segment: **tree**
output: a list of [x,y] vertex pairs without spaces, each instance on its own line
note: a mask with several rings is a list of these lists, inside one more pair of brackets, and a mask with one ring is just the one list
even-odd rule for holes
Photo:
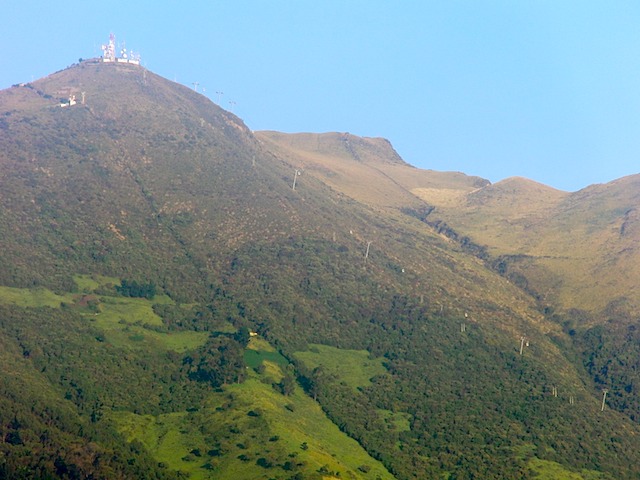
[[279,383],[275,385],[277,390],[284,395],[288,396],[294,393],[295,387],[295,381],[292,376],[287,373],[285,373],[283,377]]
[[319,393],[321,380],[324,375],[324,368],[321,366],[319,366],[314,368],[311,374],[309,385],[309,392],[312,396],[315,401],[317,401],[317,397]]
[[238,330],[234,335],[234,339],[241,345],[245,348],[248,344],[250,339],[250,332],[247,326],[241,326]]
[[223,385],[243,381],[245,374],[245,366],[243,358],[243,347],[236,341],[232,338],[225,336],[210,337],[206,344],[193,355],[185,358],[184,363],[189,364],[190,368],[189,375],[194,379],[198,381],[210,383],[214,387],[219,387]]

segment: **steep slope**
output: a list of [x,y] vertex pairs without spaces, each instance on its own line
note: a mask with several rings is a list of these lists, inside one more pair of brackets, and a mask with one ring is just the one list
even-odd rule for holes
[[274,132],[258,132],[256,136],[282,155],[289,155],[298,165],[339,191],[376,208],[413,209],[429,214],[429,223],[438,224],[441,231],[451,230],[454,237],[484,248],[503,272],[507,272],[514,281],[534,294],[543,304],[564,310],[579,309],[598,315],[611,305],[625,304],[629,313],[640,306],[638,246],[640,238],[637,230],[638,176],[630,176],[605,185],[595,185],[574,193],[563,192],[523,178],[510,178],[492,185],[488,181],[456,173],[419,170],[399,160],[394,150],[380,147],[386,142],[379,139],[358,139],[348,134],[282,134]]
[[[487,181],[458,174],[425,173],[404,164],[386,141],[337,134],[300,136],[290,141],[276,133],[253,135],[240,120],[193,91],[132,65],[85,62],[32,83],[0,92],[0,165],[2,305],[0,338],[33,378],[49,386],[52,406],[62,401],[83,422],[103,430],[112,440],[96,440],[106,450],[125,435],[141,459],[155,454],[153,470],[171,476],[179,469],[201,478],[225,478],[242,469],[243,478],[322,478],[336,473],[358,477],[530,478],[544,459],[558,468],[599,470],[607,478],[629,478],[638,474],[637,425],[613,411],[600,412],[600,392],[589,383],[585,369],[571,362],[565,348],[571,337],[537,310],[536,300],[423,221],[432,207],[415,193],[447,182],[443,205],[487,185]],[[309,427],[291,412],[311,399],[298,399],[301,387],[321,404],[329,418],[385,467],[357,451],[359,466],[332,449],[318,408]],[[345,359],[366,358],[383,368],[360,380],[322,360],[324,348]],[[267,361],[244,368],[260,354],[250,353],[249,329],[278,349]],[[15,469],[28,453],[4,441],[5,469]],[[40,463],[50,475],[69,476],[47,452]],[[59,99],[74,95],[85,100],[62,108]],[[83,429],[74,428],[74,442],[89,438]],[[16,430],[3,419],[4,438]],[[11,400],[7,407],[18,413],[19,403]],[[296,445],[310,431],[318,436]],[[574,438],[576,429],[588,440]]]

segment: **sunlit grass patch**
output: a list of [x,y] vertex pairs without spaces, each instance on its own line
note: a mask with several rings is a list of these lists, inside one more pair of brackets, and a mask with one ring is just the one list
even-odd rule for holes
[[389,410],[378,409],[377,411],[386,423],[392,426],[393,429],[397,431],[410,431],[411,415],[403,412],[393,412]]
[[324,345],[314,344],[310,344],[309,351],[297,352],[293,355],[301,361],[309,368],[313,368],[321,366],[326,369],[329,373],[336,375],[340,380],[355,388],[359,387],[363,387],[371,385],[370,379],[375,376],[386,372],[381,359],[372,359],[366,350],[352,350],[340,349]]
[[205,442],[197,428],[189,422],[187,411],[160,415],[156,417],[149,415],[139,415],[129,412],[113,412],[110,417],[118,424],[118,429],[128,441],[136,440],[142,443],[157,460],[163,463],[170,469],[185,472],[193,479],[201,479],[214,478],[209,476],[207,471],[201,468],[202,462],[194,461],[198,458],[191,452]]
[[183,352],[195,349],[205,344],[210,333],[207,332],[184,331],[163,333],[147,330],[142,333],[146,338],[150,338],[159,343],[166,349],[178,352]]
[[0,303],[15,305],[21,307],[45,307],[58,308],[64,303],[69,303],[73,302],[73,294],[59,295],[45,288],[37,288],[31,289],[0,286]]
[[266,361],[271,362],[283,367],[289,363],[286,358],[282,356],[279,352],[275,351],[263,351],[259,350],[247,349],[244,353],[244,360],[247,365],[252,368],[257,368]]
[[[275,363],[265,362],[267,367],[262,375],[249,369],[247,380],[241,384],[228,385],[223,391],[212,391],[204,405],[193,411],[162,415],[155,417],[124,412],[113,413],[112,417],[127,440],[137,440],[143,443],[157,461],[165,463],[168,467],[188,473],[193,479],[238,479],[289,478],[298,472],[320,478],[319,471],[337,473],[340,478],[362,479],[366,478],[387,480],[393,478],[379,462],[370,457],[358,443],[339,430],[326,416],[320,407],[297,386],[292,395],[284,396],[273,388],[268,379],[282,376],[282,370]],[[260,458],[269,463],[268,467],[260,466]],[[365,475],[358,467],[369,469]],[[334,478],[328,474],[324,478]]]
[[362,473],[357,470],[359,466],[368,465],[371,469],[366,478],[393,478],[380,463],[370,457],[358,443],[339,430],[337,426],[328,419],[319,405],[309,397],[297,386],[292,395],[285,396],[260,381],[263,377],[252,372],[249,379],[243,384],[230,386],[228,390],[235,393],[254,408],[260,409],[269,426],[271,434],[277,436],[280,444],[288,452],[295,454],[296,461],[306,462],[311,471],[317,471],[325,465],[327,470],[340,473],[342,478],[349,478],[351,474],[356,478],[363,478]]
[[130,324],[163,326],[162,320],[153,310],[153,303],[158,303],[155,298],[153,301],[141,298],[113,297],[101,296],[98,315],[96,316],[98,326],[106,329],[113,328],[122,323]]
[[276,350],[268,341],[263,338],[254,335],[250,337],[249,342],[247,348],[252,350],[266,352],[275,352]]
[[527,462],[527,466],[533,471],[537,480],[597,480],[611,478],[601,473],[590,470],[582,470],[580,473],[572,472],[566,469],[558,463],[551,461],[532,458]]
[[103,286],[112,285],[120,285],[121,282],[119,278],[90,274],[92,275],[83,274],[81,275],[74,275],[73,279],[76,284],[79,292],[90,293]]

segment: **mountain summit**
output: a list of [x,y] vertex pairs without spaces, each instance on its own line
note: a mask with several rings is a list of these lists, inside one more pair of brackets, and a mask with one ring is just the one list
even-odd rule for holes
[[[420,170],[403,161],[388,141],[343,133],[295,134],[251,131],[241,120],[198,93],[133,64],[91,60],[0,93],[0,236],[0,475],[4,478],[399,478],[531,478],[558,474],[574,478],[635,478],[640,474],[634,353],[633,284],[615,280],[610,270],[635,253],[634,178],[569,194],[518,178],[496,183],[458,173]],[[606,255],[585,247],[597,239]],[[579,255],[597,256],[581,265]]]

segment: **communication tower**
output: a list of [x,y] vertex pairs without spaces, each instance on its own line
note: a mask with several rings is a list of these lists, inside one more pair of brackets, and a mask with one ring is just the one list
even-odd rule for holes
[[116,56],[116,46],[115,35],[111,32],[109,39],[109,43],[101,47],[103,54],[102,61],[110,63],[112,62],[123,63],[128,63],[138,65],[140,64],[140,55],[130,50],[128,52],[125,45],[123,42],[119,57]]
[[116,60],[115,34],[111,33],[109,39],[109,43],[104,46],[103,44],[101,48],[103,52],[103,62],[115,62]]

